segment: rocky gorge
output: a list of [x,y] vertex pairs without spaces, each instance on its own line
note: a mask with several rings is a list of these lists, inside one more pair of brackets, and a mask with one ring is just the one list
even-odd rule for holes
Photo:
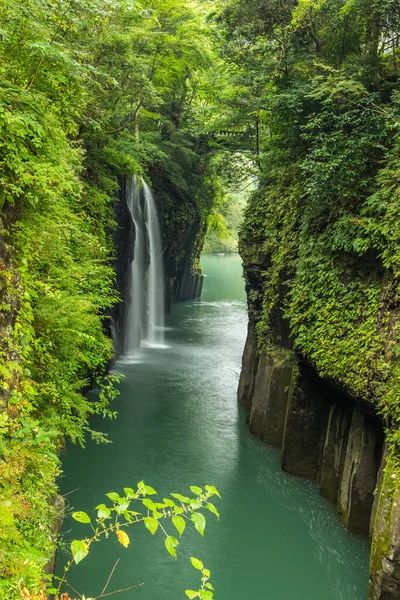
[[293,348],[294,336],[290,328],[290,320],[283,315],[284,292],[281,292],[264,338],[259,332],[265,291],[263,284],[268,276],[268,267],[262,254],[254,246],[248,246],[242,241],[249,314],[248,334],[244,351],[237,399],[245,407],[250,431],[260,437],[265,443],[278,446],[281,454],[281,468],[286,472],[316,481],[320,489],[320,493],[337,507],[338,517],[346,528],[353,532],[370,536],[370,554],[369,600],[394,600],[400,598],[400,489],[396,459],[387,439],[387,423],[371,399],[352,393],[343,381],[337,378],[320,375],[310,358]]

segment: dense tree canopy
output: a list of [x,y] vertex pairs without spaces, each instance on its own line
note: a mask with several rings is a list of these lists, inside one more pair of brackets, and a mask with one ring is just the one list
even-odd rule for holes
[[[0,595],[18,597],[18,582],[34,587],[40,585],[41,571],[51,552],[49,499],[54,496],[59,465],[56,454],[66,438],[83,443],[87,434],[101,440],[101,434],[90,430],[89,417],[95,412],[113,417],[107,400],[114,395],[112,381],[101,379],[113,351],[104,329],[104,315],[117,299],[112,268],[115,195],[121,178],[149,174],[169,191],[162,217],[166,235],[172,236],[176,223],[188,227],[190,210],[200,216],[201,222],[223,232],[237,225],[237,190],[255,187],[241,234],[241,250],[248,265],[263,257],[263,296],[252,299],[258,305],[259,342],[267,341],[272,312],[279,310],[289,319],[295,346],[323,375],[340,381],[353,394],[375,400],[391,427],[392,440],[397,444],[400,413],[398,316],[400,264],[399,195],[400,167],[399,0],[142,0],[3,0],[0,6],[0,97],[1,315],[0,474],[3,484],[0,505]],[[98,403],[89,403],[81,392],[96,378],[103,389]]]
[[262,250],[263,294],[257,300],[260,344],[267,342],[273,314],[278,310],[288,318],[296,349],[324,376],[340,382],[352,394],[375,402],[391,427],[391,435],[397,443],[399,417],[398,357],[399,249],[398,224],[399,87],[398,68],[399,46],[398,17],[400,6],[397,0],[374,2],[367,0],[302,0],[298,2],[258,2],[240,0],[226,4],[218,18],[222,26],[221,41],[223,53],[238,83],[245,86],[241,97],[246,101],[235,112],[247,121],[247,131],[253,131],[253,146],[259,171],[259,188],[249,205],[242,234],[242,252],[248,265],[254,265]]
[[[0,193],[2,212],[2,324],[1,354],[2,396],[0,460],[2,495],[0,510],[0,596],[17,597],[20,585],[38,585],[55,541],[48,536],[52,513],[48,501],[54,496],[59,464],[55,455],[66,438],[83,443],[87,434],[101,441],[102,434],[90,430],[88,419],[94,412],[113,417],[107,402],[114,394],[112,377],[103,379],[104,370],[113,353],[111,343],[105,332],[104,313],[117,301],[112,264],[115,196],[120,178],[156,172],[183,197],[190,197],[205,220],[213,199],[212,141],[201,113],[202,81],[207,79],[213,56],[207,33],[203,4],[194,2],[150,0],[140,3],[129,1],[7,0],[0,5]],[[89,402],[81,393],[95,378],[102,387],[98,403]],[[176,207],[168,219],[176,219]]]

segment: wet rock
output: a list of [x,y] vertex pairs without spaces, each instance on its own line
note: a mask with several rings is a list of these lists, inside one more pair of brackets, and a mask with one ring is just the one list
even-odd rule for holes
[[271,383],[273,371],[273,362],[270,356],[264,352],[263,352],[260,357],[258,364],[257,371],[255,379],[254,392],[251,406],[249,423],[251,432],[262,436],[264,420],[266,410],[266,399]]
[[382,451],[382,440],[378,432],[376,425],[357,408],[353,412],[349,433],[341,483],[338,498],[338,511],[343,524],[352,531],[359,533],[368,534],[370,517],[373,503],[373,498]]
[[400,482],[393,458],[385,451],[382,460],[378,478],[378,483],[371,520],[371,550],[369,592],[369,600],[400,600]]
[[336,503],[341,482],[345,459],[352,414],[352,405],[332,405],[330,409],[326,434],[319,477],[319,482],[321,495],[333,502]]
[[297,378],[294,373],[288,403],[281,459],[282,469],[290,473],[316,480],[319,470],[325,437],[330,407],[316,383],[316,378],[308,368],[301,368]]
[[255,330],[249,322],[248,326],[248,330],[246,342],[242,358],[242,366],[238,389],[238,402],[245,406],[250,407],[252,402],[254,392],[255,376],[257,368],[257,364],[258,360],[257,355],[257,339]]
[[199,298],[201,294],[203,283],[203,276],[200,269],[194,270],[189,262],[186,266],[182,276],[177,282],[177,286],[173,298],[174,301],[185,301]]
[[295,362],[291,352],[281,351],[275,355],[273,362],[273,367],[268,390],[266,390],[264,419],[262,427],[262,438],[265,443],[281,446],[283,441],[288,400],[290,388]]

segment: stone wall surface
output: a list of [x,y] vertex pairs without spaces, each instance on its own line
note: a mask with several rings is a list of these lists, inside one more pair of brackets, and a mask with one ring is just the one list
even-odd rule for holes
[[371,550],[369,592],[369,600],[400,600],[400,483],[398,479],[394,461],[386,447],[382,460],[378,477],[378,482],[371,519]]
[[316,480],[318,475],[329,414],[329,405],[316,385],[315,378],[308,369],[301,368],[299,373],[294,375],[295,379],[292,383],[289,394],[282,448],[281,461],[282,469],[290,473]]
[[338,497],[338,511],[343,524],[349,529],[357,533],[368,534],[373,502],[373,498],[382,450],[382,445],[380,433],[368,417],[363,414],[359,409],[355,409],[353,413],[349,432],[341,482]]
[[349,530],[364,534],[370,532],[371,548],[370,587],[369,600],[400,600],[400,481],[388,462],[387,450],[383,449],[384,439],[382,423],[371,415],[370,405],[364,405],[320,377],[311,366],[294,354],[285,336],[274,336],[261,350],[258,346],[255,325],[250,321],[243,357],[238,392],[238,401],[247,408],[250,430],[267,443],[281,446],[281,468],[290,473],[316,480],[320,487],[321,494],[337,506],[339,518]]
[[273,371],[273,366],[271,358],[263,352],[259,358],[257,370],[255,377],[254,390],[250,412],[249,425],[252,432],[261,436],[263,430],[263,426],[266,409],[266,400],[271,383]]
[[343,405],[331,405],[328,420],[318,484],[320,485],[321,494],[331,502],[336,503],[342,478],[347,446],[347,442],[350,428],[352,412],[352,407]]
[[269,444],[280,446],[283,444],[286,417],[288,400],[293,379],[295,378],[295,369],[291,352],[284,352],[275,356],[269,389],[267,391],[265,401],[265,411],[261,434],[263,441]]
[[190,300],[199,298],[201,295],[203,284],[203,275],[200,269],[195,270],[190,261],[185,266],[181,278],[177,279],[173,297],[173,301],[177,302]]
[[239,382],[238,391],[238,400],[240,404],[249,408],[251,407],[254,392],[255,376],[258,361],[257,346],[257,341],[255,331],[249,322],[247,337],[242,359],[242,365]]

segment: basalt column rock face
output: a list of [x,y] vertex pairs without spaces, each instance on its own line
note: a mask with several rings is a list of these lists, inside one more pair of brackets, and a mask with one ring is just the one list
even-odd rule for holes
[[353,410],[352,406],[344,404],[333,404],[330,408],[319,476],[320,491],[323,496],[332,502],[336,503],[342,478],[346,454],[347,444]]
[[378,487],[376,491],[371,521],[371,550],[369,592],[369,600],[400,600],[400,484],[396,462],[393,456],[389,455],[386,448],[383,457],[378,478]]
[[[294,365],[293,357],[290,351],[274,349],[270,348],[270,353],[265,350],[253,364],[257,365],[252,396],[251,408],[249,406],[249,420],[250,430],[261,437],[266,443],[281,446],[283,441],[288,400]],[[250,350],[248,351],[250,364],[252,358]],[[252,390],[251,382],[248,380],[248,388]]]
[[261,434],[263,441],[269,444],[281,446],[283,442],[288,399],[293,376],[294,362],[292,353],[284,350],[274,356],[272,373],[265,405],[265,411]]
[[246,406],[249,412],[252,402],[254,392],[255,376],[257,369],[258,361],[256,332],[249,322],[247,337],[242,360],[242,366],[238,389],[238,400],[241,405]]
[[185,301],[199,298],[201,295],[203,284],[203,276],[200,267],[195,267],[192,265],[189,256],[189,259],[183,270],[183,275],[176,282],[173,298],[174,301]]
[[257,370],[255,378],[254,389],[250,413],[249,424],[251,432],[261,436],[262,434],[264,420],[267,402],[266,402],[268,395],[270,389],[273,371],[273,360],[269,355],[263,352],[259,358]]
[[282,469],[290,473],[307,477],[311,479],[316,479],[319,472],[329,415],[330,406],[324,393],[315,376],[308,368],[301,367],[298,374],[294,373],[288,403],[281,459]]
[[250,323],[242,361],[242,368],[238,391],[238,401],[248,409],[250,431],[261,437],[266,443],[281,446],[281,458],[282,470],[318,481],[323,496],[337,504],[340,517],[348,529],[360,533],[367,533],[383,445],[382,425],[368,414],[362,404],[356,405],[354,400],[328,382],[319,377],[311,367],[303,362],[299,363],[293,351],[282,345],[270,342],[261,352],[258,348],[255,329]]
[[166,295],[165,305],[168,312],[172,301],[184,301],[197,298],[201,295],[203,280],[201,268],[199,262],[207,226],[204,213],[195,195],[190,191],[190,187],[179,187],[161,170],[154,168],[150,173],[153,189],[158,211],[162,238]]
[[382,453],[382,439],[380,433],[375,425],[360,409],[356,408],[353,413],[349,432],[341,482],[338,497],[338,510],[341,520],[347,528],[357,533],[369,534],[369,525],[378,471]]

